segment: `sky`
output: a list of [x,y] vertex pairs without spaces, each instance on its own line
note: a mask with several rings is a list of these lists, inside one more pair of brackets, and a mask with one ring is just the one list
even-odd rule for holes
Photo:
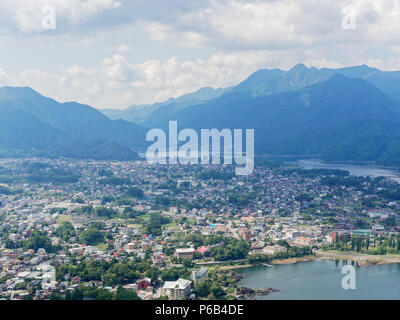
[[272,68],[289,69],[298,63],[303,63],[308,66],[336,68],[364,64],[384,70],[400,70],[400,0],[189,0],[17,0],[9,1],[1,0],[0,5],[0,86],[29,86],[43,94],[62,102],[75,101],[101,109],[106,108],[124,109],[130,106],[164,101],[171,97],[177,97],[197,90],[206,86],[217,88],[235,85],[259,69]]

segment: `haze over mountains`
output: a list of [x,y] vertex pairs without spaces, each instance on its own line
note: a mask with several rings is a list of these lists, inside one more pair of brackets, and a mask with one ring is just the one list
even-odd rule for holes
[[172,98],[163,103],[156,103],[152,105],[134,105],[124,110],[106,109],[101,111],[111,119],[123,119],[149,128],[153,126],[153,118],[157,121],[168,120],[170,116],[189,106],[201,104],[211,99],[219,97],[225,92],[229,91],[230,88],[224,89],[215,89],[208,87],[204,87],[193,93],[187,94],[175,99]]
[[[388,95],[399,101],[400,101],[400,71],[396,71],[384,72],[364,65],[339,69],[318,69],[314,67],[308,68],[302,64],[298,64],[288,71],[284,71],[280,69],[263,69],[254,73],[244,81],[233,87],[224,89],[203,88],[194,93],[185,95],[176,99],[171,99],[163,103],[158,103],[151,105],[132,106],[124,110],[107,109],[101,111],[112,119],[122,119],[136,123],[150,128],[159,125],[165,118],[165,114],[171,115],[189,106],[202,104],[207,101],[227,94],[240,93],[245,96],[253,97],[265,96],[273,94],[298,90],[317,83],[324,82],[336,74],[341,74],[350,78],[359,78],[368,81]],[[179,105],[178,109],[175,105]]]
[[319,157],[331,160],[379,161],[386,164],[395,164],[400,157],[400,153],[396,152],[400,142],[400,103],[382,93],[381,91],[364,80],[347,78],[341,75],[336,75],[328,80],[297,91],[253,98],[234,93],[200,106],[190,107],[174,116],[180,126],[194,128],[198,130],[202,128],[243,128],[254,128],[256,133],[256,153],[261,154],[278,154]]
[[62,156],[76,158],[131,160],[137,158],[137,154],[132,150],[144,145],[145,129],[124,120],[113,121],[94,108],[73,102],[69,103],[59,103],[52,99],[44,97],[30,88],[19,88],[5,87],[0,89],[0,149],[4,155],[24,155],[28,154],[55,157]]
[[104,114],[88,106],[75,103],[59,103],[43,96],[28,88],[0,88],[0,150],[9,154],[32,154],[55,157],[60,156],[75,158],[130,160],[137,157],[136,151],[145,149],[145,135],[148,129],[157,127],[167,129],[169,120],[177,120],[180,129],[191,128],[198,130],[205,128],[255,129],[256,144],[255,149],[257,154],[269,154],[317,157],[330,160],[372,161],[387,165],[400,165],[400,72],[385,72],[365,66],[337,69],[326,69],[308,68],[300,64],[288,71],[277,69],[257,71],[237,86],[225,89],[203,88],[194,93],[153,105],[133,106],[125,110],[103,110]]
[[[393,165],[400,164],[400,72],[383,72],[365,65],[340,69],[326,69],[308,68],[300,63],[287,72],[277,69],[257,71],[244,81],[233,88],[227,89],[220,95],[200,104],[186,105],[174,113],[152,113],[140,119],[141,126],[168,128],[168,120],[177,120],[181,128],[193,128],[197,130],[204,128],[243,128],[254,128],[256,132],[256,154],[279,154],[317,157],[332,160],[375,161],[382,164]],[[165,103],[163,109],[177,110]]]

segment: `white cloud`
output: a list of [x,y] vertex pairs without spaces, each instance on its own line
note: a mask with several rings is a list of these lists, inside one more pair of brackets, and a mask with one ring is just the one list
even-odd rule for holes
[[145,30],[151,39],[155,41],[171,41],[178,44],[182,47],[200,47],[206,45],[211,41],[207,36],[195,31],[183,31],[179,30],[173,26],[165,24],[158,22],[139,21],[138,26]]
[[110,10],[119,8],[121,6],[121,2],[117,0],[43,0],[15,0],[11,1],[4,1],[0,3],[0,11],[1,11],[12,16],[20,31],[25,32],[38,32],[43,31],[42,25],[42,21],[45,16],[41,10],[46,6],[51,6],[55,8],[57,19],[62,19],[66,21],[70,24],[76,24],[81,23],[105,10]]
[[122,45],[118,46],[117,50],[119,53],[123,53],[130,52],[132,49],[129,45],[125,44],[120,44]]
[[[17,0],[0,2],[0,35],[2,44],[7,44],[8,39],[15,39],[24,48],[37,41],[37,37],[67,46],[70,52],[91,46],[102,52],[110,52],[110,47],[115,53],[96,65],[88,66],[88,57],[82,52],[63,57],[57,69],[42,70],[33,63],[28,70],[21,72],[10,70],[3,64],[0,70],[0,84],[29,85],[46,95],[65,101],[75,100],[99,107],[123,108],[129,105],[160,101],[196,90],[204,86],[225,87],[236,84],[258,69],[279,67],[286,70],[299,62],[318,67],[339,67],[366,63],[387,70],[400,68],[400,60],[396,57],[400,51],[400,2],[395,0],[217,0],[169,0]],[[41,17],[40,7],[48,4],[56,6],[58,20],[56,37],[41,35]],[[352,5],[356,10],[356,30],[346,30],[342,28],[343,10],[344,5]],[[146,56],[149,40],[164,43],[148,47],[151,58]],[[16,34],[9,22],[10,16],[20,32]],[[132,51],[131,40],[136,44],[129,60],[123,55]],[[139,36],[132,31],[138,29],[144,32]],[[156,51],[163,47],[168,54]]]
[[379,69],[396,70],[400,70],[400,58],[395,57],[395,58],[386,59],[376,58],[371,58],[367,60],[367,64],[372,67]]
[[7,84],[17,86],[30,86],[45,95],[63,101],[69,101],[73,100],[100,108],[112,107],[117,108],[124,108],[132,104],[152,103],[166,100],[171,97],[177,97],[186,93],[192,92],[204,86],[221,87],[226,87],[236,84],[261,67],[272,66],[277,62],[277,58],[271,53],[259,51],[248,51],[228,54],[220,53],[214,54],[208,60],[199,59],[180,61],[175,57],[163,61],[157,60],[149,60],[139,63],[130,63],[124,56],[117,54],[103,60],[101,64],[92,68],[85,68],[78,65],[74,65],[57,73],[50,73],[38,70],[26,70],[15,76],[7,76]]
[[[188,41],[183,41],[189,33],[195,35],[198,44],[209,45],[228,50],[251,50],[258,49],[265,50],[334,45],[338,43],[344,44],[349,43],[355,46],[366,41],[370,44],[384,43],[388,45],[395,41],[400,46],[400,4],[398,0],[342,0],[338,1],[324,0],[276,0],[272,1],[260,0],[227,0],[217,1],[211,0],[207,8],[198,8],[186,11],[180,15],[169,20],[166,17],[163,21],[153,20],[140,21],[141,25],[153,40],[160,41],[172,41],[180,45],[185,45]],[[356,17],[356,30],[349,31],[342,28],[343,8],[348,5],[355,7]]]

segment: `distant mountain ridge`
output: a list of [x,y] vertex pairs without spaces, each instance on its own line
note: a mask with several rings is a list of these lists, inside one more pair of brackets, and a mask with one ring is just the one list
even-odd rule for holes
[[[13,151],[22,151],[45,156],[66,156],[70,152],[64,152],[63,148],[69,146],[65,151],[70,150],[71,144],[82,151],[81,155],[74,153],[74,158],[86,158],[88,154],[92,157],[120,160],[137,159],[139,155],[131,149],[143,148],[146,130],[132,123],[121,120],[113,121],[94,108],[73,102],[67,103],[59,103],[52,99],[44,97],[30,88],[22,87],[2,87],[0,91],[0,150]],[[99,146],[104,148],[100,153]],[[108,155],[103,151],[108,149]],[[94,151],[97,150],[97,157]]]
[[208,87],[204,87],[193,93],[187,94],[177,98],[172,98],[162,103],[156,103],[152,105],[134,105],[124,110],[106,109],[100,110],[112,120],[122,119],[147,127],[152,127],[153,119],[157,121],[162,118],[167,118],[174,113],[180,111],[186,107],[203,103],[211,99],[217,98],[230,89],[231,88],[223,89],[222,88],[216,89]]
[[193,128],[197,130],[206,128],[255,129],[256,137],[255,154],[264,154],[305,156],[340,161],[370,161],[382,164],[400,166],[400,72],[385,72],[365,66],[360,66],[340,69],[325,69],[309,68],[300,64],[288,71],[277,69],[258,71],[235,87],[223,89],[203,88],[194,93],[151,106],[132,107],[131,115],[142,125],[120,119],[112,120],[96,109],[75,102],[61,103],[43,96],[29,88],[0,87],[0,155],[38,155],[46,157],[69,157],[81,159],[126,160],[138,159],[137,152],[144,151],[148,144],[145,140],[147,128],[164,128],[167,132],[170,119],[178,121],[179,128]]
[[[318,83],[299,90],[256,97],[238,92],[232,91],[205,104],[189,107],[173,115],[172,119],[178,121],[180,128],[193,128],[197,130],[204,128],[232,129],[239,128],[245,129],[251,128],[256,130],[256,154],[286,154],[301,156],[312,156],[332,160],[375,161],[387,164],[400,164],[400,154],[396,151],[400,146],[400,103],[366,81],[358,78],[350,78],[337,74],[324,82]],[[159,122],[159,126],[166,129],[168,124]]]
[[230,92],[244,92],[249,94],[253,97],[264,96],[272,94],[298,90],[317,83],[324,82],[336,74],[340,74],[350,78],[359,78],[367,81],[381,90],[386,94],[400,101],[400,72],[396,71],[383,71],[363,65],[358,66],[335,69],[324,68],[318,69],[314,67],[308,68],[303,64],[298,64],[288,71],[283,71],[279,69],[263,69],[254,73],[248,78],[233,88]]
[[299,90],[312,85],[326,81],[335,75],[340,74],[350,78],[359,78],[368,81],[387,95],[399,101],[400,101],[400,71],[383,71],[363,65],[358,66],[335,69],[324,68],[318,69],[314,67],[308,68],[301,63],[286,71],[279,69],[262,69],[257,71],[236,86],[223,89],[202,88],[193,93],[185,95],[176,99],[170,99],[163,103],[158,103],[151,105],[144,105],[132,106],[124,110],[106,109],[101,111],[112,119],[121,119],[135,123],[148,128],[156,127],[161,123],[170,118],[176,113],[190,106],[203,104],[210,100],[218,98],[223,95],[235,93],[254,98],[264,96],[280,93]]

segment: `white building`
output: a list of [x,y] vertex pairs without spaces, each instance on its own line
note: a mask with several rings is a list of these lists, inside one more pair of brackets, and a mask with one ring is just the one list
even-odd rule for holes
[[207,280],[208,278],[208,268],[200,268],[202,269],[195,270],[192,272],[191,279],[193,280],[194,284],[200,283]]
[[181,278],[176,281],[166,281],[162,289],[162,295],[175,300],[185,299],[190,296],[192,282]]

